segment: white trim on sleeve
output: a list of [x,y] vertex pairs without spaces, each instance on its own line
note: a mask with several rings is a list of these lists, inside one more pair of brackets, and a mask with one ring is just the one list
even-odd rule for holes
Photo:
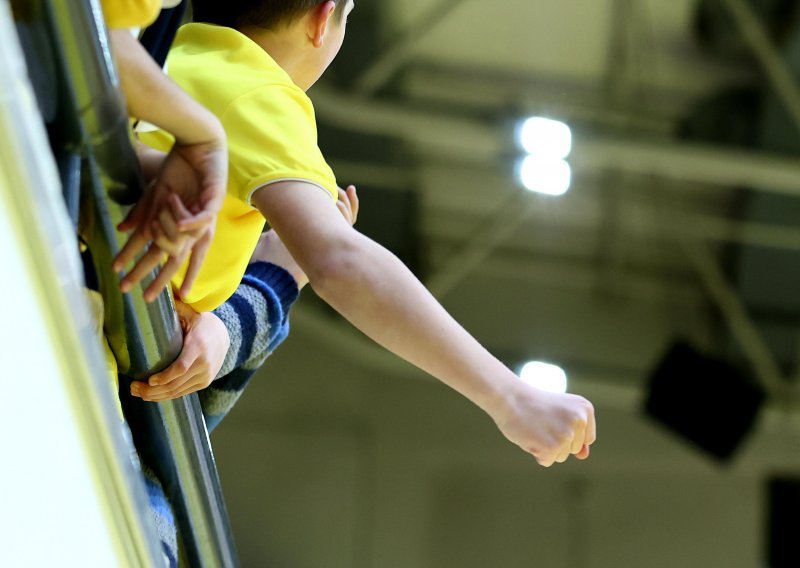
[[269,181],[259,185],[248,192],[246,201],[248,205],[253,206],[251,201],[254,193],[260,189],[279,182],[290,181],[294,181],[307,183],[313,185],[323,191],[329,196],[332,196],[330,191],[319,183],[301,178],[282,178]]

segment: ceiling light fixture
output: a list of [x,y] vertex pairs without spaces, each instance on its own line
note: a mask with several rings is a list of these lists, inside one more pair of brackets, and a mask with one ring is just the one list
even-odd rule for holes
[[519,177],[524,187],[531,191],[551,195],[562,195],[568,190],[571,184],[571,167],[564,159],[544,158],[534,155],[529,155],[522,160],[519,169]]
[[519,141],[522,147],[528,154],[558,159],[564,159],[569,156],[572,148],[572,133],[570,127],[563,122],[556,120],[540,117],[530,117],[523,121],[519,129]]
[[565,393],[567,389],[567,377],[565,371],[560,367],[556,365],[539,361],[532,361],[525,364],[521,369],[519,375],[522,380],[528,384],[537,388],[550,392],[561,393]]

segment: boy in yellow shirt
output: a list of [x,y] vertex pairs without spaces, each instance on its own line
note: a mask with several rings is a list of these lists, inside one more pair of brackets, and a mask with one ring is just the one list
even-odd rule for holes
[[[547,467],[572,455],[585,460],[595,439],[594,411],[590,403],[577,395],[548,393],[525,384],[454,321],[405,266],[388,251],[352,228],[336,208],[337,198],[344,194],[318,148],[312,103],[305,93],[318,79],[339,51],[345,34],[347,16],[354,6],[352,0],[193,0],[196,22],[180,29],[167,65],[171,76],[185,90],[220,118],[228,136],[230,172],[225,200],[217,225],[217,232],[193,288],[183,300],[198,310],[212,309],[227,298],[241,278],[266,219],[308,277],[316,293],[373,340],[457,390],[489,414],[504,435]],[[166,150],[170,139],[161,133],[146,141]]]

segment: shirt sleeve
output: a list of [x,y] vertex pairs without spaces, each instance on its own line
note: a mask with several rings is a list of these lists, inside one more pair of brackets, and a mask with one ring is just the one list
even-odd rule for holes
[[101,5],[108,28],[121,28],[144,27],[152,23],[157,17],[162,7],[161,0],[101,0]]
[[242,367],[254,369],[261,365],[266,358],[288,336],[289,326],[289,310],[300,294],[296,282],[289,272],[279,266],[263,262],[256,262],[249,265],[240,285],[234,295],[214,312],[226,326],[230,339],[230,346],[223,364],[215,379],[221,379],[236,368]]
[[198,393],[208,430],[213,430],[235,405],[258,368],[272,352],[289,334],[289,310],[296,300],[299,293],[295,280],[285,269],[269,263],[257,262],[250,265],[236,293],[225,304],[213,311],[226,326],[231,341],[227,356],[214,382]]
[[240,192],[239,198],[248,203],[254,191],[260,187],[280,181],[292,180],[305,181],[318,186],[328,192],[334,200],[338,198],[338,190],[334,174],[326,162],[318,146],[315,116],[310,100],[298,89],[282,85],[271,85],[256,89],[235,99],[221,116],[221,121],[228,135],[230,158],[229,172]]

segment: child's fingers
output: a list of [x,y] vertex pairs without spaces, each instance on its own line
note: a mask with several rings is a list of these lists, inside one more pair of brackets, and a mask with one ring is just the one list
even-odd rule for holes
[[582,449],[585,445],[586,433],[587,428],[586,424],[579,424],[575,431],[573,438],[570,445],[570,454],[578,454]]
[[177,221],[173,216],[169,208],[164,208],[159,211],[158,217],[158,221],[162,230],[170,241],[176,241],[179,236],[179,231]]
[[132,381],[130,388],[130,395],[137,397],[142,398],[143,389],[147,388],[147,383],[140,381]]
[[180,319],[188,322],[191,321],[191,318],[197,315],[197,312],[190,306],[181,301],[179,298],[175,298],[175,308],[178,315]]
[[195,204],[195,212],[189,211],[179,196],[172,194],[169,198],[169,206],[177,222],[177,227],[180,232],[190,232],[205,229],[208,225],[214,221],[215,217],[213,213],[204,210]]
[[112,267],[116,273],[121,272],[129,264],[134,261],[137,256],[147,247],[149,240],[143,231],[135,231],[129,238],[123,247],[114,259]]
[[148,381],[149,387],[161,387],[173,384],[173,382],[178,382],[182,385],[182,380],[198,372],[197,366],[199,358],[202,355],[193,343],[188,341],[184,337],[184,346],[178,358],[164,370],[151,376]]
[[545,456],[538,452],[533,451],[529,450],[528,452],[535,458],[538,464],[544,467],[550,467],[554,462],[554,458],[550,456]]
[[199,371],[191,368],[187,373],[165,385],[153,386],[146,383],[132,384],[131,393],[132,394],[150,402],[160,402],[178,397],[178,392],[185,389],[187,384],[193,381],[197,375],[202,373]]
[[128,232],[138,227],[147,217],[152,199],[143,196],[131,209],[126,216],[124,220],[117,225],[117,230],[123,232]]
[[188,267],[181,286],[179,294],[183,298],[187,297],[190,292],[194,282],[199,274],[201,268],[206,256],[212,240],[212,233],[207,233],[197,241],[191,252],[191,256]]
[[352,225],[352,222],[350,210],[347,207],[342,201],[337,201],[336,205],[342,215],[349,224]]
[[357,195],[355,191],[355,187],[351,185],[345,190],[339,188],[337,206],[349,224],[354,225],[357,219],[358,209],[359,205]]
[[177,257],[184,258],[191,244],[191,235],[176,233],[174,237],[170,238],[158,221],[153,221],[153,243],[157,246],[166,254],[171,257]]
[[158,386],[168,384],[177,379],[185,375],[191,366],[192,361],[186,353],[182,352],[180,356],[171,364],[165,369],[160,372],[153,375],[147,381],[148,386]]
[[199,373],[190,381],[185,384],[183,388],[174,394],[173,398],[179,398],[201,390],[207,387],[213,379],[206,376],[205,373]]
[[592,444],[596,441],[597,434],[596,433],[596,421],[594,413],[594,409],[592,408],[587,424],[585,442],[588,446]]
[[145,255],[140,258],[136,264],[121,281],[120,288],[124,294],[128,292],[161,263],[163,259],[163,252],[156,246],[151,246]]
[[196,361],[186,371],[169,382],[164,384],[160,384],[156,385],[150,384],[146,390],[147,394],[150,398],[159,397],[177,392],[180,390],[201,371]]
[[359,209],[359,200],[357,194],[356,188],[353,184],[347,187],[346,192],[349,198],[352,220],[351,224],[355,224],[357,220]]
[[205,212],[201,212],[188,219],[182,219],[178,221],[178,229],[182,232],[193,232],[200,231],[207,228],[209,226],[214,222],[215,218],[213,214]]
[[154,301],[161,292],[169,283],[172,278],[178,271],[183,261],[183,257],[171,257],[161,269],[154,280],[145,291],[144,296],[145,301],[150,302]]
[[134,206],[124,220],[118,225],[117,230],[125,232],[130,231],[135,229],[141,227],[147,239],[151,239],[152,236],[149,231],[149,221],[153,220],[163,201],[163,191],[155,187],[153,188],[148,188],[145,193]]
[[341,188],[338,188],[338,196],[337,203],[343,203],[349,211],[351,208],[350,199],[346,191]]

